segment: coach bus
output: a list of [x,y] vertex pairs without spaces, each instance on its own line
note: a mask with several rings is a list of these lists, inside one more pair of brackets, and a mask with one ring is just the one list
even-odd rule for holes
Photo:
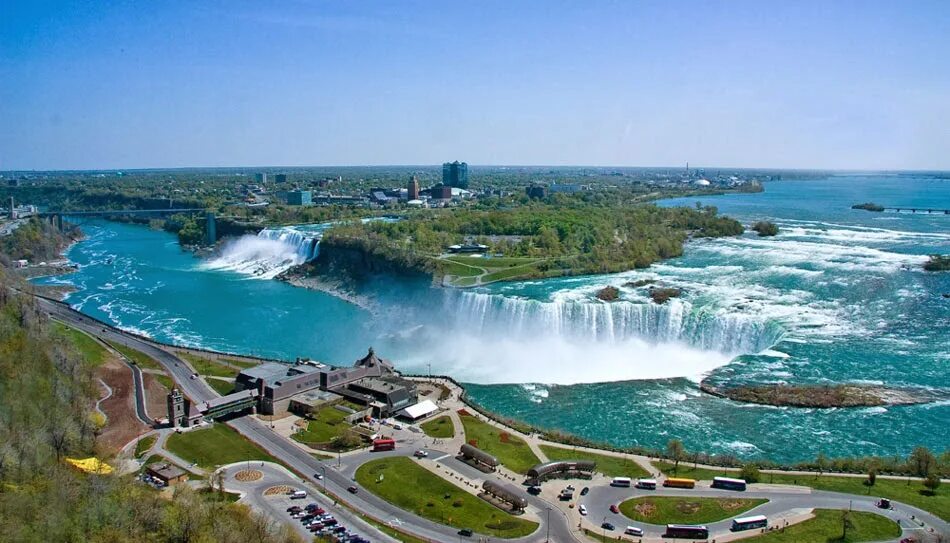
[[382,451],[389,451],[395,449],[395,440],[387,438],[385,439],[378,439],[373,441],[373,446],[372,450],[375,452]]
[[745,491],[747,487],[746,481],[742,479],[738,479],[723,477],[714,477],[711,487],[715,488],[740,491]]
[[630,487],[632,483],[631,478],[627,477],[614,477],[611,483],[611,486],[618,487]]
[[678,478],[667,478],[663,484],[664,487],[683,488],[694,488],[696,482],[694,479]]
[[731,527],[731,531],[740,531],[752,529],[767,528],[768,524],[767,518],[763,515],[757,515],[755,516],[743,517],[734,519]]
[[666,531],[663,537],[676,538],[695,539],[697,540],[708,539],[709,535],[709,531],[707,527],[703,525],[684,525],[668,524],[666,527]]

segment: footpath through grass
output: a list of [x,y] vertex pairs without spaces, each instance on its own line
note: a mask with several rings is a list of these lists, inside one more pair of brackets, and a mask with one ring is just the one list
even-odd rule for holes
[[[743,540],[747,542],[762,543],[853,543],[890,540],[900,537],[901,529],[895,522],[882,516],[865,512],[816,509],[813,519],[789,527],[782,531],[775,531]],[[843,537],[843,516],[846,512],[851,525],[847,531],[847,537]]]
[[166,448],[173,453],[188,461],[195,462],[202,468],[209,469],[229,463],[245,461],[266,461],[280,464],[279,461],[229,427],[223,424],[214,424],[211,428],[171,434],[166,443]]
[[652,496],[625,500],[619,507],[623,515],[636,521],[660,525],[667,524],[701,524],[715,522],[737,516],[768,501],[764,499],[671,497]]
[[453,438],[455,430],[454,424],[449,416],[442,416],[419,425],[424,432],[427,435],[434,438]]
[[578,450],[574,450],[546,445],[540,445],[541,449],[548,458],[553,461],[568,460],[590,460],[596,462],[596,471],[610,477],[620,477],[641,478],[648,477],[650,474],[638,464],[628,458],[624,458]]
[[108,352],[104,346],[90,336],[83,332],[54,321],[53,326],[54,330],[64,336],[67,340],[71,342],[80,353],[89,366],[93,367],[97,367],[103,364],[108,356]]
[[430,520],[457,528],[468,528],[480,533],[502,538],[517,538],[532,534],[539,524],[513,516],[458,488],[405,457],[390,457],[367,462],[358,468],[355,475],[357,482],[365,488],[392,504]]
[[[882,497],[908,504],[930,512],[946,521],[950,519],[950,491],[943,484],[933,496],[923,486],[922,481],[911,480],[909,485],[907,480],[885,479],[878,477],[874,486],[869,488],[865,483],[866,477],[845,477],[828,474],[808,474],[802,475],[761,473],[759,483],[788,484],[806,486],[814,489],[860,495]],[[699,479],[711,479],[716,476],[723,476],[722,472],[717,470],[697,469],[681,462],[677,476]],[[668,462],[652,462],[656,467],[667,474],[672,474],[673,464]],[[732,471],[729,476],[737,477],[737,472]]]
[[465,441],[494,456],[506,467],[518,473],[525,474],[528,469],[541,462],[522,439],[508,432],[484,422],[462,409],[459,413],[464,429]]

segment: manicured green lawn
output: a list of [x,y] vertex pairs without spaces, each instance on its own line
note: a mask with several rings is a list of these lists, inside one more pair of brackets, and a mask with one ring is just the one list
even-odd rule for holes
[[517,538],[533,533],[539,524],[515,517],[458,488],[405,457],[393,457],[369,461],[357,469],[355,477],[360,485],[396,506],[433,521],[458,528],[468,528],[477,532],[503,538]]
[[109,343],[113,348],[123,354],[127,358],[142,368],[162,370],[163,368],[157,361],[145,354],[139,351],[117,343]]
[[817,509],[815,518],[789,527],[782,531],[777,531],[743,540],[758,543],[854,543],[895,539],[901,535],[900,527],[894,522],[882,516],[871,513],[855,511],[848,513],[852,525],[848,530],[846,538],[842,538],[843,530],[843,511]]
[[157,439],[157,435],[149,435],[142,438],[136,443],[135,452],[135,457],[137,458],[142,456],[150,449]]
[[[934,496],[928,495],[921,481],[914,480],[908,485],[906,480],[885,479],[878,477],[874,486],[869,489],[865,484],[865,477],[843,477],[826,474],[821,476],[811,475],[774,474],[762,473],[759,483],[791,484],[810,487],[815,489],[861,495],[869,495],[886,498],[912,505],[928,511],[945,520],[950,520],[950,490],[943,484]],[[693,470],[692,465],[681,462],[678,476],[700,479],[711,479],[715,476],[721,476],[723,472],[703,469]],[[654,462],[658,469],[668,474],[672,473],[672,463]],[[738,472],[729,472],[731,476],[736,477]]]
[[764,499],[668,497],[652,496],[630,499],[622,502],[619,507],[622,514],[633,520],[654,524],[697,524],[710,523],[737,516],[768,501]]
[[172,379],[168,376],[164,374],[152,374],[155,380],[159,382],[163,386],[169,390],[175,388],[175,384]]
[[650,474],[635,462],[629,459],[594,453],[544,445],[540,445],[541,449],[548,458],[553,461],[564,460],[591,460],[596,462],[596,471],[610,477],[624,477],[637,478],[648,477]]
[[218,393],[223,396],[230,394],[234,389],[234,384],[233,382],[216,379],[210,378],[212,379],[206,379],[207,384]]
[[673,462],[655,461],[651,463],[660,471],[668,476],[672,476],[684,478],[690,478],[698,480],[711,480],[716,476],[738,477],[738,471],[718,470],[713,470],[701,468],[694,468],[692,463],[680,462],[678,467],[675,471]]
[[425,433],[427,435],[434,438],[453,438],[455,430],[453,422],[449,416],[442,416],[426,422],[420,425],[420,427]]
[[201,375],[223,377],[236,377],[240,370],[210,359],[189,353],[182,353],[182,355],[195,370]]
[[229,427],[223,424],[214,424],[211,428],[171,434],[166,443],[167,449],[185,460],[195,462],[204,469],[230,463],[250,460],[280,462]]
[[97,367],[104,363],[108,355],[108,351],[97,341],[85,333],[57,322],[53,322],[53,326],[56,331],[60,333],[73,344],[80,353],[85,361],[92,367]]
[[306,430],[294,433],[292,438],[302,443],[313,444],[326,444],[330,442],[335,438],[343,434],[350,426],[345,420],[347,414],[331,406],[327,407],[323,407],[314,414],[314,419],[309,422]]
[[518,437],[486,423],[473,416],[467,415],[460,416],[464,429],[466,442],[472,443],[478,448],[496,457],[504,466],[518,473],[525,473],[540,461],[523,440]]

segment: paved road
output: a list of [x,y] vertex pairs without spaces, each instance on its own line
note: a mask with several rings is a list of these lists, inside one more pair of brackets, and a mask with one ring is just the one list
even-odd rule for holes
[[[335,460],[323,462],[251,417],[243,417],[226,423],[302,475],[311,482],[343,499],[353,508],[401,526],[405,530],[422,538],[434,541],[454,541],[458,539],[456,530],[424,519],[394,506],[365,490],[350,495],[346,489],[355,485],[351,477],[358,466],[371,458],[411,454],[414,449],[411,443],[403,443],[397,450],[383,453],[361,452],[347,455],[345,464],[338,471]],[[750,512],[773,515],[804,508],[855,509],[885,514],[901,524],[907,536],[915,525],[912,515],[945,535],[950,535],[950,525],[933,515],[917,508],[895,502],[893,511],[882,511],[874,506],[875,498],[821,491],[779,490],[752,486],[748,492],[740,493],[710,489],[703,487],[692,490],[660,489],[653,491],[614,488],[602,485],[592,487],[589,495],[580,500],[590,511],[589,517],[597,526],[604,516],[620,528],[628,523],[623,517],[609,513],[609,505],[633,496],[652,495],[716,497],[735,496],[768,498],[770,502]],[[37,298],[41,307],[59,320],[106,340],[136,349],[152,357],[164,366],[185,394],[198,404],[220,396],[201,379],[191,379],[194,371],[186,362],[151,342],[101,323],[70,308],[66,305],[42,298]],[[571,530],[571,522],[559,508],[552,508],[550,527],[552,541],[560,542],[579,541]],[[476,478],[471,468],[460,462],[452,463],[451,457],[441,461],[460,473]],[[511,541],[526,542],[544,541],[547,527],[543,526],[531,536]],[[526,494],[530,504],[542,511],[553,504]],[[729,520],[708,525],[712,532],[718,534],[728,532]],[[645,532],[655,537],[662,531],[659,526],[643,525]],[[326,473],[326,478],[318,483],[315,474]],[[432,449],[430,454],[440,456],[446,452]]]

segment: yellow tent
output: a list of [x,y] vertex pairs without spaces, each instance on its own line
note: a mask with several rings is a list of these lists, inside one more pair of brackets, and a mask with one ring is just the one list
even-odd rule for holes
[[86,473],[103,474],[110,474],[113,472],[113,468],[109,465],[94,457],[90,457],[83,459],[78,459],[66,458],[66,462],[67,462],[76,468]]

